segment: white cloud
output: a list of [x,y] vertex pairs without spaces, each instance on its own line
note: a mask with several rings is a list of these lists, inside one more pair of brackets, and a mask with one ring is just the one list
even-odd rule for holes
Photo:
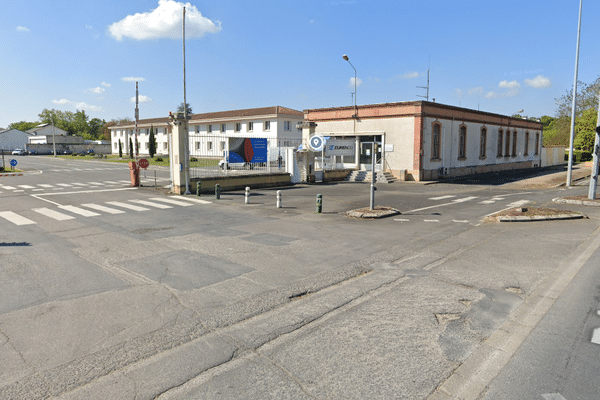
[[532,79],[525,79],[525,83],[529,86],[535,88],[547,88],[552,86],[552,83],[550,79],[541,75],[538,75],[538,76]]
[[494,99],[499,97],[499,95],[495,92],[491,91],[489,92],[484,96],[488,99]]
[[521,85],[516,81],[510,81],[504,80],[499,83],[499,87],[503,88],[514,89],[519,89]]
[[80,109],[83,110],[95,112],[103,112],[104,110],[99,106],[90,105],[84,102],[81,102],[76,104],[75,108],[78,110]]
[[137,40],[143,40],[165,38],[178,39],[182,37],[182,25],[183,7],[186,6],[186,38],[200,38],[209,33],[217,33],[222,30],[220,21],[214,22],[203,16],[197,8],[189,3],[185,4],[171,0],[159,0],[158,7],[150,12],[138,13],[126,17],[120,21],[116,22],[109,26],[109,34],[119,41],[126,37]]
[[[355,79],[353,76],[351,79],[350,77],[349,87],[354,87],[355,85]],[[360,86],[363,82],[360,78],[357,78],[356,81],[356,87]]]
[[122,81],[127,82],[142,82],[146,80],[145,78],[139,77],[124,77],[123,76]]
[[30,29],[26,27],[20,26],[16,28],[17,31],[26,32],[30,32]]
[[107,87],[105,88],[110,88],[111,86],[111,84],[104,82],[103,83],[102,81],[101,86]]
[[472,87],[474,88],[469,88],[468,93],[469,96],[479,96],[483,95],[484,91],[483,87]]
[[412,79],[417,78],[420,76],[419,72],[414,71],[416,72],[408,72],[404,73],[401,77],[404,79]]
[[52,103],[55,104],[60,105],[71,104],[72,102],[68,100],[63,98],[64,99],[56,100],[52,100]]
[[463,92],[462,90],[457,88],[456,90],[455,88],[455,95],[458,97],[462,98],[464,93]]
[[314,19],[313,19],[309,21],[309,24],[312,25],[316,24],[318,22]]
[[101,87],[95,87],[97,88],[92,88],[88,89],[88,93],[89,92],[97,94],[101,94],[105,92],[107,90]]
[[[143,95],[139,95],[138,97],[139,103],[148,103],[152,102],[152,99],[148,97]],[[131,97],[130,100],[131,103],[135,103],[136,102],[136,98],[135,97]]]

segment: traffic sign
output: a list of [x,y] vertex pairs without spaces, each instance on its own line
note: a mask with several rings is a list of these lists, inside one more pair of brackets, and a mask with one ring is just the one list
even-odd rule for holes
[[324,146],[325,142],[324,138],[318,135],[314,135],[314,136],[310,138],[309,143],[310,147],[315,151],[322,151]]
[[138,163],[140,168],[146,169],[149,165],[149,161],[146,159],[140,159]]
[[14,167],[17,165],[17,160],[13,159],[10,160],[10,164],[13,168]]

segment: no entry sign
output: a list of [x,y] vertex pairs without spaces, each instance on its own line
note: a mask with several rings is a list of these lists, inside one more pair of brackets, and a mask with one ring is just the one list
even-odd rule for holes
[[139,162],[139,167],[145,169],[149,166],[149,161],[146,159],[140,159]]

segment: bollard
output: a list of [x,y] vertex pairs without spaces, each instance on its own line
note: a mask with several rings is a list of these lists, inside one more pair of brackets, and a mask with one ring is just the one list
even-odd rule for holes
[[317,194],[316,207],[316,213],[320,214],[322,211],[322,194]]
[[201,181],[199,180],[197,181],[196,196],[199,197],[201,196]]
[[219,184],[215,184],[215,197],[218,201],[220,198],[220,186]]
[[276,205],[277,203],[277,208],[282,208],[282,197],[281,190],[279,190],[278,189],[276,198],[277,200]]
[[250,188],[251,187],[246,187],[245,190],[245,204],[249,204]]

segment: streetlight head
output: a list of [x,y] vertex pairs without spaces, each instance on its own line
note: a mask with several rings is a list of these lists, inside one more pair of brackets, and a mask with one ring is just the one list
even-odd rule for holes
[[345,54],[344,53],[343,58],[344,60],[349,61],[349,59],[347,55]]

